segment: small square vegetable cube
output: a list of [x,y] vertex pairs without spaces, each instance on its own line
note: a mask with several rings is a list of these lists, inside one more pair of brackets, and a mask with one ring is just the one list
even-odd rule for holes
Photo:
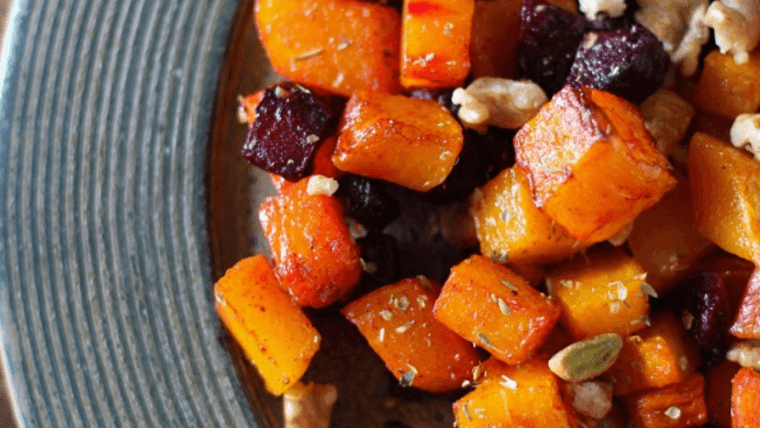
[[293,80],[317,87],[347,97],[361,89],[398,93],[400,87],[397,75],[399,70],[400,16],[396,10],[373,3],[356,0],[258,0],[255,13],[260,38],[275,71]]
[[753,273],[746,288],[736,316],[730,330],[731,334],[737,337],[747,339],[760,339],[760,269],[756,269]]
[[682,428],[699,426],[707,422],[707,410],[704,397],[704,390],[705,382],[703,376],[699,374],[692,374],[681,382],[659,389],[646,391],[626,397],[625,401],[629,416],[637,428]]
[[556,302],[534,289],[522,278],[504,266],[495,263],[483,256],[474,255],[454,267],[435,305],[434,314],[436,319],[464,338],[483,347],[497,358],[509,364],[519,364],[530,359],[536,350],[540,347],[555,325],[560,314],[560,309]]
[[675,186],[675,179],[669,174],[670,166],[664,157],[656,148],[652,138],[646,129],[638,107],[607,92],[567,85],[559,92],[515,136],[516,163],[528,173],[533,189],[533,198],[536,205],[561,225],[576,239],[591,242],[608,240],[633,221],[637,215],[660,200],[664,194]]
[[260,206],[259,217],[270,247],[278,279],[299,306],[325,307],[345,296],[358,283],[362,270],[360,263],[360,250],[351,236],[343,214],[343,206],[335,197],[319,194],[309,194],[308,187],[311,177],[307,177],[290,186],[277,195],[269,198]]
[[760,203],[760,163],[755,160],[750,153],[732,146],[728,143],[698,132],[692,138],[689,149],[688,162],[689,181],[691,189],[693,213],[697,229],[706,237],[725,250],[751,261],[760,262]]
[[696,107],[703,111],[717,114],[732,120],[741,113],[754,113],[760,106],[760,50],[750,53],[748,62],[741,64],[737,64],[730,53],[721,54],[717,48],[705,57],[703,70],[698,83],[694,91],[694,100]]
[[549,291],[563,309],[560,322],[578,340],[606,333],[616,333],[624,336],[641,329],[645,327],[644,319],[649,315],[648,296],[640,289],[647,276],[637,261],[621,250],[604,247],[590,252],[584,256],[578,256],[557,266],[548,276]]
[[688,334],[682,323],[671,313],[664,313],[655,318],[649,327],[625,339],[623,347],[615,364],[605,373],[604,378],[613,382],[615,396],[620,396],[650,388],[658,388],[683,381],[689,374],[695,371],[702,361],[697,344]]
[[563,228],[536,207],[532,199],[529,181],[524,171],[516,166],[503,171],[475,193],[472,198],[470,209],[473,216],[482,254],[494,258],[506,259],[515,263],[549,263],[559,261],[585,249],[587,246],[569,236]]
[[441,286],[423,277],[403,280],[395,284],[385,286],[362,297],[346,306],[342,312],[347,319],[357,326],[370,345],[383,360],[388,368],[400,382],[402,386],[412,386],[429,392],[440,393],[459,388],[465,380],[472,381],[472,370],[480,361],[472,345],[434,319],[432,310]]
[[470,55],[469,51],[472,21],[475,5],[475,0],[404,0],[402,26],[401,82],[404,87],[431,88],[452,88],[462,85],[470,70]]
[[279,396],[287,389],[298,381],[306,370],[312,358],[319,348],[320,336],[309,320],[281,288],[269,263],[264,256],[258,255],[241,260],[228,270],[215,286],[216,310],[221,319],[242,348],[246,356],[259,371],[268,391]]
[[345,109],[342,128],[333,162],[339,169],[356,174],[388,181],[422,192],[427,191],[442,183],[451,171],[463,146],[464,138],[461,126],[447,109],[432,101],[368,92],[358,92],[351,97]]
[[732,381],[732,399],[731,412],[733,420],[732,423],[732,428],[755,428],[760,426],[760,373],[748,368],[743,368],[734,377]]
[[461,428],[508,428],[531,427],[575,428],[580,426],[578,416],[575,412],[564,400],[561,393],[561,380],[550,371],[546,359],[535,359],[516,366],[508,366],[501,362],[492,358],[484,364],[485,374],[476,389],[454,403],[454,412],[457,426]]

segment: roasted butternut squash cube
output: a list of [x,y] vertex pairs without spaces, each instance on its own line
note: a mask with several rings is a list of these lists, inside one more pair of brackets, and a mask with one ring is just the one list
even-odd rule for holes
[[299,82],[348,97],[360,89],[388,92],[399,92],[400,86],[398,79],[400,34],[401,23],[399,13],[391,8],[372,3],[355,0],[258,0],[256,4],[255,14],[260,38],[274,70],[279,74]]
[[580,426],[577,414],[563,399],[561,392],[561,380],[550,371],[546,359],[535,359],[517,366],[509,366],[492,358],[486,363],[487,367],[485,377],[475,389],[453,404],[456,425],[461,428],[508,428],[531,427],[575,428]]
[[320,335],[300,309],[281,288],[269,263],[263,255],[257,255],[240,261],[227,271],[223,277],[215,284],[215,308],[222,321],[243,350],[246,356],[257,369],[264,381],[266,389],[273,394],[280,395],[291,386],[297,383],[306,370],[312,358],[319,348],[321,339]]
[[464,139],[461,127],[448,110],[432,101],[368,92],[358,92],[349,100],[344,113],[342,129],[332,162],[341,170],[356,174],[388,181],[422,192],[427,191],[442,183],[451,171],[462,148]]
[[521,0],[507,0],[485,1],[475,1],[474,13],[472,23],[472,33],[470,45],[471,75],[473,79],[484,77],[492,77],[513,78],[516,69],[517,49],[519,38]]
[[737,64],[730,53],[722,54],[716,49],[707,55],[704,61],[704,68],[694,92],[694,101],[697,108],[706,112],[714,113],[733,120],[738,115],[744,113],[754,113],[760,106],[760,50],[749,54],[749,61],[743,64]]
[[472,21],[476,0],[404,0],[402,26],[401,83],[406,88],[449,88],[461,86],[469,73],[471,65],[469,51]]
[[299,306],[325,307],[346,295],[358,283],[362,270],[360,263],[360,251],[350,234],[343,216],[343,205],[333,196],[307,194],[307,188],[310,177],[306,177],[276,196],[268,198],[260,207],[259,218],[270,247],[274,263],[274,270],[281,284]]
[[615,364],[603,376],[606,380],[613,381],[613,392],[615,396],[621,396],[651,388],[659,388],[682,381],[700,365],[702,361],[697,344],[689,335],[681,322],[671,313],[664,313],[655,318],[649,327],[625,339],[623,347]]
[[649,313],[648,297],[640,287],[645,282],[646,274],[637,261],[621,250],[605,247],[592,251],[586,256],[578,256],[557,266],[548,276],[549,291],[562,308],[561,324],[578,340],[606,333],[615,333],[625,336],[645,327],[645,320]]
[[625,401],[629,416],[636,428],[683,428],[703,425],[707,420],[707,411],[704,396],[704,390],[705,382],[703,376],[699,374],[692,374],[681,382],[664,388],[646,391],[626,397]]
[[502,172],[473,194],[470,210],[473,216],[482,254],[497,259],[507,260],[518,263],[549,263],[559,261],[585,249],[587,246],[571,237],[563,228],[536,207],[532,200],[530,184],[524,171],[514,166]]
[[472,370],[480,361],[472,345],[434,319],[433,314],[433,305],[440,291],[440,285],[423,277],[404,280],[376,290],[347,305],[342,311],[343,315],[357,327],[386,365],[403,386],[412,386],[429,392],[440,393],[459,388],[465,380],[472,381]]
[[693,267],[696,262],[716,247],[697,230],[692,215],[692,207],[689,183],[683,174],[673,171],[678,183],[674,190],[665,195],[659,203],[639,215],[634,222],[632,230],[626,241],[634,257],[647,273],[647,282],[661,295],[668,294],[682,277]]
[[434,314],[437,320],[464,338],[481,346],[497,358],[509,364],[519,364],[530,359],[552,330],[560,314],[560,309],[556,302],[534,289],[522,278],[504,266],[495,263],[483,256],[474,255],[452,268],[451,272],[435,305]]
[[748,368],[742,368],[732,380],[732,397],[731,412],[733,420],[732,423],[732,428],[754,428],[760,426],[760,373]]
[[734,336],[745,339],[760,339],[760,269],[756,269],[752,275],[747,286],[733,324],[730,331]]
[[600,242],[613,237],[645,210],[660,200],[664,194],[675,186],[676,182],[669,172],[671,168],[664,156],[656,149],[654,141],[645,128],[641,113],[638,107],[607,92],[568,85],[559,92],[517,134],[514,140],[517,164],[527,172],[532,186],[534,203],[561,225],[576,239],[589,242]]
[[690,145],[688,159],[688,170],[691,189],[693,213],[697,228],[703,235],[725,250],[742,258],[760,263],[760,164],[746,151],[736,148],[725,142],[701,133],[693,135]]
[[705,399],[708,413],[708,421],[712,424],[719,428],[732,428],[731,407],[732,385],[731,381],[741,368],[738,364],[724,360],[716,366],[708,368],[706,374]]

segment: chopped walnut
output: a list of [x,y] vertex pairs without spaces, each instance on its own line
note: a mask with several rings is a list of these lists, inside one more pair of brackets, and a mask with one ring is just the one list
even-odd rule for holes
[[756,341],[747,341],[739,342],[731,347],[725,357],[730,361],[734,362],[744,367],[751,368],[755,370],[760,370],[760,341],[754,340]]
[[701,21],[707,9],[708,0],[636,0],[640,7],[635,14],[635,20],[651,31],[663,44],[663,48],[670,55],[672,63],[681,64],[681,73],[685,76],[691,76],[697,71],[700,49],[709,39],[709,28]]
[[611,17],[617,17],[621,16],[625,13],[626,7],[625,0],[579,0],[579,10],[584,13],[588,19],[592,21],[596,19],[598,13],[602,13]]
[[578,383],[570,383],[566,385],[568,393],[572,399],[572,406],[578,413],[596,420],[604,419],[612,409],[613,404],[612,397],[613,388],[611,383],[596,381],[586,381]]
[[685,100],[672,91],[665,89],[661,89],[645,100],[641,106],[646,128],[655,140],[658,148],[664,155],[673,157],[679,160],[685,160],[685,149],[678,144],[683,138],[695,114],[695,109]]
[[452,103],[462,106],[457,114],[466,127],[482,131],[489,125],[510,129],[518,129],[535,115],[544,104],[548,102],[548,98],[540,87],[531,81],[515,81],[501,78],[483,77],[472,82],[466,89],[460,88],[456,89],[452,95]]
[[340,184],[334,179],[321,175],[312,175],[307,184],[307,194],[313,196],[319,195],[330,196],[336,192]]
[[748,52],[752,51],[760,41],[760,0],[721,0],[713,2],[707,10],[703,22],[715,30],[715,39],[721,53],[732,52],[736,64],[742,64],[747,62],[749,58]]
[[337,400],[338,396],[337,390],[335,386],[331,384],[305,384],[298,382],[284,393],[283,398],[283,408],[285,424],[285,428],[328,428],[330,424],[331,414],[333,407]]
[[755,158],[760,162],[760,114],[740,114],[735,120],[730,131],[730,136],[732,144],[737,147],[743,148],[754,154]]

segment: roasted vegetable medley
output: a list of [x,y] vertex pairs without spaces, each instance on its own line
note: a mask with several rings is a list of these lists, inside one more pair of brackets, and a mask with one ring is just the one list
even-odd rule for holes
[[[300,382],[323,339],[311,321],[327,312],[339,313],[355,326],[401,386],[437,394],[461,391],[451,403],[458,428],[596,427],[677,428],[691,427],[760,428],[760,0],[335,0],[258,0],[254,11],[260,40],[282,82],[240,99],[240,119],[250,127],[241,158],[269,173],[276,192],[260,206],[259,218],[271,250],[271,261],[258,254],[233,265],[215,286],[217,312],[272,394],[284,396],[287,427],[328,427],[331,408],[342,393],[333,386]],[[435,233],[460,256],[439,260],[449,277],[407,275],[417,269],[399,255],[397,238],[388,232],[408,204],[436,206]]]

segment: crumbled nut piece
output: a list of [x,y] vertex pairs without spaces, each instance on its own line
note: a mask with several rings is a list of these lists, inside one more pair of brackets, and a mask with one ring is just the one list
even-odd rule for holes
[[611,383],[596,381],[587,381],[579,383],[570,383],[566,385],[566,389],[570,397],[572,397],[572,407],[580,414],[598,420],[604,419],[612,409],[613,403],[613,387]]
[[474,80],[466,89],[458,88],[452,93],[452,103],[462,106],[457,114],[466,127],[482,131],[487,125],[491,125],[508,129],[518,129],[535,115],[548,100],[547,96],[539,86],[529,80],[517,81],[498,78],[485,77]]
[[675,406],[672,406],[665,410],[664,414],[668,417],[673,420],[678,420],[681,416],[681,409]]
[[596,19],[598,13],[602,13],[612,17],[618,17],[623,15],[626,9],[626,4],[624,0],[579,0],[579,10],[584,13],[588,19],[592,21]]
[[760,162],[760,114],[740,114],[735,120],[731,128],[730,133],[731,142],[734,146],[745,149],[754,154],[755,158]]
[[707,10],[707,4],[700,4],[693,8],[688,16],[687,27],[686,31],[680,43],[671,56],[671,62],[681,64],[681,73],[685,76],[691,76],[696,72],[699,65],[699,57],[702,46],[709,40],[710,34],[709,29],[702,20]]
[[645,100],[641,107],[645,122],[645,126],[657,143],[657,148],[665,155],[679,159],[685,156],[685,149],[679,146],[679,142],[683,139],[695,114],[695,109],[685,100],[672,91],[665,89],[661,89]]
[[336,192],[340,184],[335,180],[331,178],[320,175],[315,175],[310,177],[307,186],[307,194],[313,196],[319,195],[330,196]]
[[626,226],[617,234],[609,239],[608,240],[613,246],[618,247],[624,244],[630,235],[633,229],[633,223],[631,223]]
[[742,64],[747,62],[749,58],[748,54],[760,43],[760,0],[721,0],[713,2],[707,10],[703,22],[715,30],[715,39],[721,53],[732,52],[736,64]]
[[549,368],[559,377],[570,382],[580,382],[598,376],[611,367],[615,362],[623,345],[622,337],[614,333],[607,333],[580,341],[572,344],[555,354],[548,362]]
[[285,428],[328,428],[330,424],[330,418],[333,407],[337,400],[338,396],[337,390],[335,386],[331,384],[305,384],[298,382],[284,393],[283,398],[283,406],[284,412]]
[[744,341],[736,343],[731,347],[725,357],[730,361],[734,362],[744,367],[751,368],[755,370],[760,370],[760,341]]

